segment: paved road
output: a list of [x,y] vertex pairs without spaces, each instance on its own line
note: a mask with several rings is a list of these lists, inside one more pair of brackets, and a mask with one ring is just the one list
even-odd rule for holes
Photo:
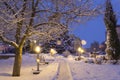
[[58,69],[58,75],[56,80],[73,80],[72,77],[70,69],[68,63],[64,60],[60,60],[59,65],[59,69],[58,67],[59,71]]

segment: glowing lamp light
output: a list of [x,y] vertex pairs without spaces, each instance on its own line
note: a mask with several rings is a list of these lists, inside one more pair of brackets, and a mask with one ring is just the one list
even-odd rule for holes
[[82,45],[86,45],[87,43],[85,40],[81,40],[81,43]]
[[80,46],[78,49],[78,52],[83,53],[84,53],[84,48],[83,50]]
[[35,52],[38,53],[42,50],[41,49],[40,46],[36,46],[35,48]]
[[82,49],[81,52],[82,53],[85,51]]
[[57,53],[57,51],[55,49],[51,48],[50,51],[51,55],[53,55]]
[[37,62],[40,62],[40,59],[36,59]]

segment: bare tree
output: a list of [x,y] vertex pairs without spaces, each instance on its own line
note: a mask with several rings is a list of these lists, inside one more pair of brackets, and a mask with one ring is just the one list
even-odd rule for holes
[[97,14],[98,12],[99,14],[99,10],[97,10],[101,7],[95,7],[91,4],[91,0],[4,0],[0,1],[0,39],[4,42],[9,44],[15,47],[16,51],[16,53],[13,70],[13,76],[20,76],[20,72],[22,60],[22,50],[25,43],[28,38],[40,38],[42,41],[43,39],[50,40],[60,36],[62,34],[67,31],[69,25],[73,22],[79,21],[79,19],[82,19],[86,16],[92,16]]
[[90,47],[92,51],[98,51],[99,49],[99,42],[95,41],[93,43],[92,42]]

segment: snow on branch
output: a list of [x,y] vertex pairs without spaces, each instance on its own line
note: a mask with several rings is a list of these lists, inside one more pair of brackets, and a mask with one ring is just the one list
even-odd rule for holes
[[13,41],[11,41],[6,38],[0,33],[0,39],[4,42],[9,44],[12,45],[17,48],[19,46]]
[[32,26],[35,28],[36,28],[43,25],[50,25],[51,24],[61,26],[65,28],[67,27],[62,24],[55,22],[45,22],[47,23],[42,23]]

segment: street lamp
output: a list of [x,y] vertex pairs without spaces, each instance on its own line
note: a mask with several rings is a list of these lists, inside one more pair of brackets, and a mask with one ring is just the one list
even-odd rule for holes
[[84,49],[80,47],[79,46],[77,51],[82,54],[83,52],[84,54]]
[[51,48],[50,51],[51,56],[55,55],[57,52],[55,49]]
[[41,47],[40,46],[36,46],[34,50],[35,52],[36,53],[37,53],[36,61],[37,63],[37,72],[34,72],[34,74],[39,74],[39,70],[40,72],[39,68],[39,64],[40,60],[39,55],[41,51]]
[[79,46],[77,50],[79,54],[79,59],[82,53],[83,54],[85,52],[83,48],[80,47]]

